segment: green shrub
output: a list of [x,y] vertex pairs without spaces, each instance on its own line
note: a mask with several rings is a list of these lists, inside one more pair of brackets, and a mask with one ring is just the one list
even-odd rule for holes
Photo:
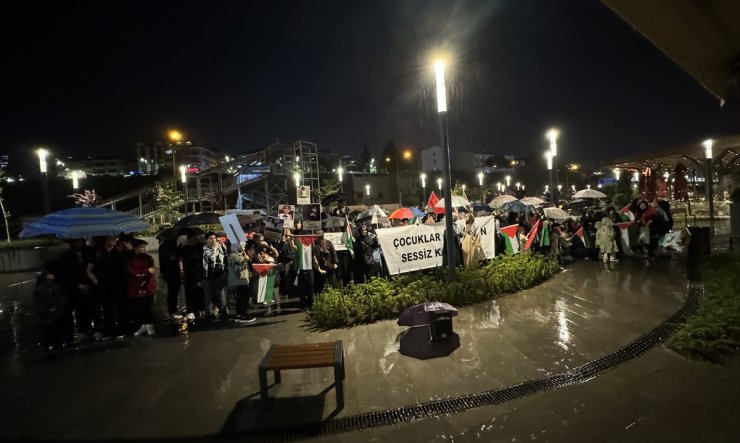
[[430,273],[418,272],[399,275],[392,279],[374,278],[364,284],[352,284],[340,289],[327,287],[314,301],[311,323],[317,328],[326,329],[352,326],[397,318],[402,311],[411,306],[429,301],[446,302],[456,307],[460,307],[492,299],[502,295],[531,287],[549,278],[558,272],[559,266],[557,262],[547,257],[539,255],[530,256],[516,255],[512,256],[500,256],[478,269],[459,269],[457,280],[447,283],[444,269],[437,269]]
[[680,325],[668,341],[668,346],[680,353],[687,355],[713,358],[720,355],[737,351],[740,347],[740,283],[740,256],[728,254],[723,254],[715,256],[708,257],[701,266],[701,274],[704,281],[704,295],[697,310],[684,324]]

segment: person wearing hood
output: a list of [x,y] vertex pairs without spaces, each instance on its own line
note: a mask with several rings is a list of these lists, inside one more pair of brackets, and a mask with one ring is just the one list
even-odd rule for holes
[[605,215],[601,220],[595,223],[596,231],[596,245],[603,257],[603,262],[607,263],[611,260],[613,263],[619,260],[616,258],[617,246],[614,238],[615,236],[612,220]]

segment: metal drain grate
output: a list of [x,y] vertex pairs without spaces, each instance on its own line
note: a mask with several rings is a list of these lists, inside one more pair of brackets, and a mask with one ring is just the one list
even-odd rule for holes
[[[651,331],[612,353],[570,370],[503,388],[447,399],[428,402],[385,411],[361,414],[335,419],[319,425],[287,428],[242,435],[239,441],[285,442],[357,431],[370,428],[418,421],[431,417],[462,412],[478,407],[496,405],[538,393],[587,382],[604,372],[641,355],[664,340],[683,320],[695,310],[703,293],[703,284],[699,282],[688,282],[686,302],[675,314]],[[218,440],[231,440],[228,436]]]

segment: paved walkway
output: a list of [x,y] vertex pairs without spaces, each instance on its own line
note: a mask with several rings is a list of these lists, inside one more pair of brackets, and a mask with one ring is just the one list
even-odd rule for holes
[[[77,349],[46,353],[29,347],[30,335],[22,301],[12,321],[0,320],[0,397],[6,406],[0,417],[0,437],[84,439],[189,437],[268,429],[387,409],[503,387],[577,366],[613,351],[661,323],[683,304],[687,282],[681,260],[662,260],[647,269],[639,259],[610,264],[577,261],[553,279],[533,289],[461,309],[454,323],[461,347],[445,357],[421,360],[399,354],[398,337],[405,329],[390,321],[349,329],[313,332],[297,309],[244,327],[232,324],[198,325],[186,336],[176,333],[175,326],[161,324],[158,337],[88,344]],[[682,419],[672,417],[676,398],[687,398],[704,407],[711,405],[697,381],[708,382],[708,391],[737,399],[737,387],[724,390],[723,376],[738,374],[738,364],[727,369],[687,361],[659,348],[588,383],[533,396],[495,407],[488,407],[408,425],[396,425],[325,438],[321,441],[490,441],[494,439],[564,441],[566,436],[631,441],[637,430],[662,430],[677,422],[673,432],[680,436],[691,407],[683,407]],[[272,343],[307,343],[344,339],[346,365],[345,408],[336,412],[331,369],[284,371],[282,383],[270,391],[277,400],[265,408],[258,397],[257,363]],[[28,283],[3,292],[1,300],[26,296],[31,289]],[[738,425],[731,423],[710,435],[734,435]],[[712,423],[722,424],[724,415],[711,413]]]

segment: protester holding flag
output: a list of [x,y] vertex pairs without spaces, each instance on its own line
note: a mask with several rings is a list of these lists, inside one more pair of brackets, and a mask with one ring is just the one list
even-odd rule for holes
[[379,243],[377,238],[374,234],[369,233],[366,225],[361,225],[358,229],[358,238],[354,245],[355,283],[364,283],[370,276],[373,270],[374,264],[374,253],[375,249],[379,248]]
[[295,279],[295,271],[294,262],[296,250],[295,245],[293,241],[292,234],[289,228],[284,228],[282,237],[276,246],[279,252],[278,262],[281,266],[280,275],[281,280],[280,291],[282,295],[289,296],[294,295],[294,287],[293,283]]
[[339,260],[338,255],[331,241],[325,239],[323,230],[316,231],[316,238],[314,242],[314,247],[316,250],[316,258],[318,262],[318,272],[315,276],[315,284],[314,291],[315,295],[320,294],[326,285],[333,287],[339,287],[337,275],[339,267]]
[[257,302],[267,304],[267,310],[265,315],[270,315],[273,313],[272,304],[276,303],[277,306],[275,312],[281,314],[281,302],[279,294],[279,288],[281,283],[279,277],[279,271],[277,268],[277,260],[279,256],[277,249],[270,245],[266,241],[262,241],[258,246],[258,251],[252,262],[252,266],[257,274],[257,280],[252,288],[256,288]]
[[472,267],[478,267],[479,261],[482,255],[481,245],[481,241],[478,230],[475,227],[475,218],[472,213],[467,215],[462,242],[463,264],[465,268]]

